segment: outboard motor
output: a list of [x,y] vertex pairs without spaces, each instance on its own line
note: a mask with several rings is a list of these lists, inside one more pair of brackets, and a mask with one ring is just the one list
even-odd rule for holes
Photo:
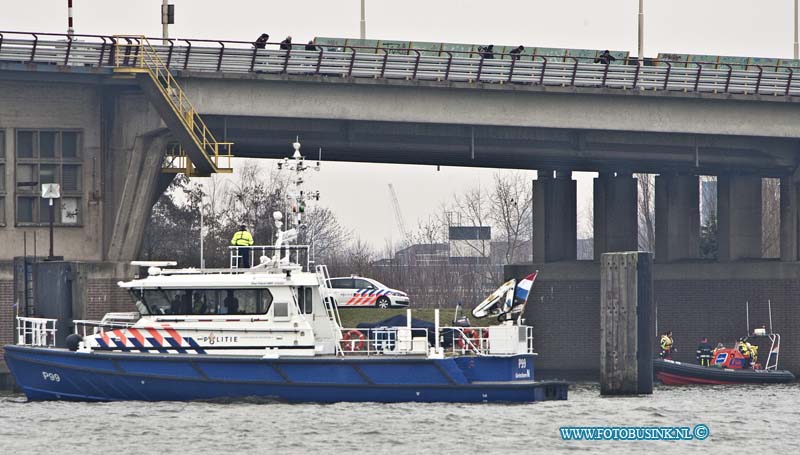
[[459,313],[461,312],[462,304],[460,301],[456,306],[456,310],[454,315],[453,326],[458,327],[470,327],[471,323],[466,315],[461,315],[459,318]]
[[80,343],[84,340],[81,336],[73,333],[67,336],[65,341],[67,349],[74,352],[78,350]]

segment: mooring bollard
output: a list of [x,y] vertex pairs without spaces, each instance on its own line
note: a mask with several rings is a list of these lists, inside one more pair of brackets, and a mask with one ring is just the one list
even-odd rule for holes
[[601,254],[601,288],[600,341],[601,395],[651,394],[653,389],[652,345],[654,340],[652,253],[644,252],[617,252]]

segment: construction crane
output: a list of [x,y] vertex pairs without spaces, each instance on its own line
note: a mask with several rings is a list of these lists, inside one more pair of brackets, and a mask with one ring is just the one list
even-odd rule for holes
[[394,188],[392,183],[388,183],[388,186],[390,195],[395,213],[396,221],[399,227],[401,234],[403,238],[403,242],[409,242],[411,238],[407,230],[402,214],[399,202]]

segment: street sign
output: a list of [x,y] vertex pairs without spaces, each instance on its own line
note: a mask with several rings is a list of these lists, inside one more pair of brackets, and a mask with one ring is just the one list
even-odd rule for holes
[[53,183],[49,183],[47,184],[42,184],[42,198],[53,199],[60,198],[60,185]]

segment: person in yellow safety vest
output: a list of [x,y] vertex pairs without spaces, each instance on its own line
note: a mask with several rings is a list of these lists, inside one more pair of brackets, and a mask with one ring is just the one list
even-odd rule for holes
[[672,353],[675,349],[673,347],[673,343],[672,332],[668,331],[661,335],[660,342],[661,351],[660,356],[665,359],[672,359]]
[[[251,247],[254,243],[253,238],[249,231],[248,232],[245,224],[241,224],[238,231],[234,234],[231,240],[231,245],[239,247]],[[239,262],[238,264],[239,268],[250,268],[250,258],[251,248],[237,248],[237,254],[239,257]]]
[[745,363],[744,368],[749,368],[753,364],[754,360],[754,346],[747,342],[745,338],[743,337],[738,340],[737,347],[738,351],[743,355],[745,359]]

